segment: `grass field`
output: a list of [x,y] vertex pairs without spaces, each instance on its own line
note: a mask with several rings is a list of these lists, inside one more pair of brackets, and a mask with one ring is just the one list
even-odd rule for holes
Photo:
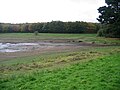
[[109,38],[99,37],[98,38],[96,34],[58,34],[44,33],[39,33],[38,36],[36,36],[32,33],[11,33],[5,34],[7,33],[3,34],[5,33],[1,34],[0,35],[1,42],[3,40],[10,41],[8,40],[12,41],[16,40],[17,42],[17,40],[22,41],[32,41],[47,40],[67,40],[65,39],[70,40],[80,41],[78,40],[85,42],[93,42],[100,43],[115,44],[120,44],[120,39],[114,38],[115,39]]
[[118,39],[104,38],[96,37],[96,34],[40,34],[37,36],[33,36],[35,35],[31,33],[27,34],[23,33],[22,34],[18,33],[16,33],[11,34],[0,34],[0,40],[7,40],[12,41],[16,40],[25,41],[32,41],[30,42],[37,40],[37,41],[46,40],[67,40],[73,40],[77,41],[80,40],[84,42],[94,42],[100,44],[108,44],[113,46],[96,46],[98,47],[93,46],[80,48],[69,50],[58,51],[42,53],[43,54],[37,54],[33,56],[29,55],[29,56],[18,57],[10,59],[2,60],[0,60],[0,90],[119,90],[120,88],[120,48],[119,43],[120,45],[120,40]]

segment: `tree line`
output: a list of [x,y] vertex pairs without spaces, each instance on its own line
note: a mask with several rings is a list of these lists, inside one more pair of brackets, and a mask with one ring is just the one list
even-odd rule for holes
[[48,22],[34,23],[26,23],[18,24],[4,23],[0,23],[0,33],[34,33],[32,32],[38,31],[40,33],[95,33],[99,30],[100,26],[100,24],[98,23],[94,23],[82,22],[78,21],[74,22],[70,22],[54,21],[50,21],[52,22]]

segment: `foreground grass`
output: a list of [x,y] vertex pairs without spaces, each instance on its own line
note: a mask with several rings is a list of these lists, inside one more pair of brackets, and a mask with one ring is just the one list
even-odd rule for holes
[[52,52],[44,53],[39,55],[29,56],[14,58],[12,59],[0,60],[0,73],[6,73],[15,71],[28,70],[41,69],[43,68],[56,66],[56,67],[60,66],[64,64],[67,64],[68,65],[72,63],[76,63],[88,61],[88,60],[93,59],[107,55],[114,53],[112,52],[116,52],[120,51],[120,48],[117,46],[110,46],[108,47],[85,47],[75,50],[77,49],[73,50],[60,52],[54,51],[56,52]]
[[113,56],[106,56],[99,58],[95,60],[91,60],[87,62],[85,62],[74,64],[73,65],[66,68],[51,70],[50,69],[46,70],[40,70],[42,71],[37,70],[33,72],[19,75],[14,74],[10,76],[0,79],[0,90],[19,90],[17,89],[24,90],[119,90],[120,86],[120,53],[116,54],[111,55]]
[[[120,86],[120,48],[116,46],[116,47],[110,46],[112,47],[105,47],[81,49],[77,51],[71,52],[64,52],[59,53],[45,54],[42,56],[38,56],[27,58],[28,57],[19,59],[21,58],[11,60],[7,62],[2,63],[3,67],[8,67],[2,70],[5,70],[1,72],[0,79],[0,90],[119,90]],[[22,60],[21,63],[18,64],[18,60],[19,61]],[[29,60],[33,60],[34,57],[34,62]],[[40,66],[43,65],[42,67]]]

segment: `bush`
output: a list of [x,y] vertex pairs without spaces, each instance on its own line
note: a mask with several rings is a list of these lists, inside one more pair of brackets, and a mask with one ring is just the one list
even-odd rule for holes
[[39,32],[37,31],[34,32],[35,36],[37,36]]
[[118,26],[111,24],[113,25],[110,24],[108,25],[107,25],[103,27],[97,32],[97,36],[104,37],[118,38],[120,38],[120,26]]
[[104,29],[100,29],[97,33],[97,36],[103,37],[104,35],[105,37],[104,33]]

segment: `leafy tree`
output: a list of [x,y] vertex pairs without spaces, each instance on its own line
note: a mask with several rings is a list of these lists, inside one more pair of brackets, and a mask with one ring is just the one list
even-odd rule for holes
[[87,22],[86,28],[88,28],[84,31],[87,33],[96,33],[99,29],[99,24],[97,23],[93,23],[89,22],[88,24]]
[[4,32],[6,33],[10,31],[10,26],[8,25],[3,25],[3,32]]
[[18,24],[4,23],[0,23],[0,32],[7,33],[13,33],[17,32],[15,33],[19,32],[28,33],[32,33],[36,31],[38,31],[40,33],[95,33],[97,28],[99,28],[98,26],[100,25],[95,23],[79,22],[80,21],[73,22],[69,22],[55,21],[51,21],[53,22],[48,22],[44,23],[40,22],[42,23],[24,23]]
[[43,23],[33,23],[29,25],[29,31],[34,32],[35,31],[42,32]]
[[105,27],[105,28],[100,31],[105,33],[104,34],[104,35],[101,36],[112,37],[120,37],[120,0],[105,0],[105,1],[107,5],[107,6],[100,7],[98,10],[101,15],[100,14],[99,18],[96,19],[107,27]]
[[20,25],[20,31],[23,32],[27,33],[30,32],[29,29],[29,24],[24,24]]
[[49,23],[49,32],[55,33],[53,32],[58,33],[63,33],[65,31],[64,24],[62,21],[53,21]]
[[17,25],[9,25],[12,27],[9,29],[12,29],[8,31],[13,32],[18,32],[16,33],[20,32],[20,25],[16,24]]
[[48,23],[44,23],[42,29],[43,32],[46,33],[48,32],[49,26],[49,21]]

